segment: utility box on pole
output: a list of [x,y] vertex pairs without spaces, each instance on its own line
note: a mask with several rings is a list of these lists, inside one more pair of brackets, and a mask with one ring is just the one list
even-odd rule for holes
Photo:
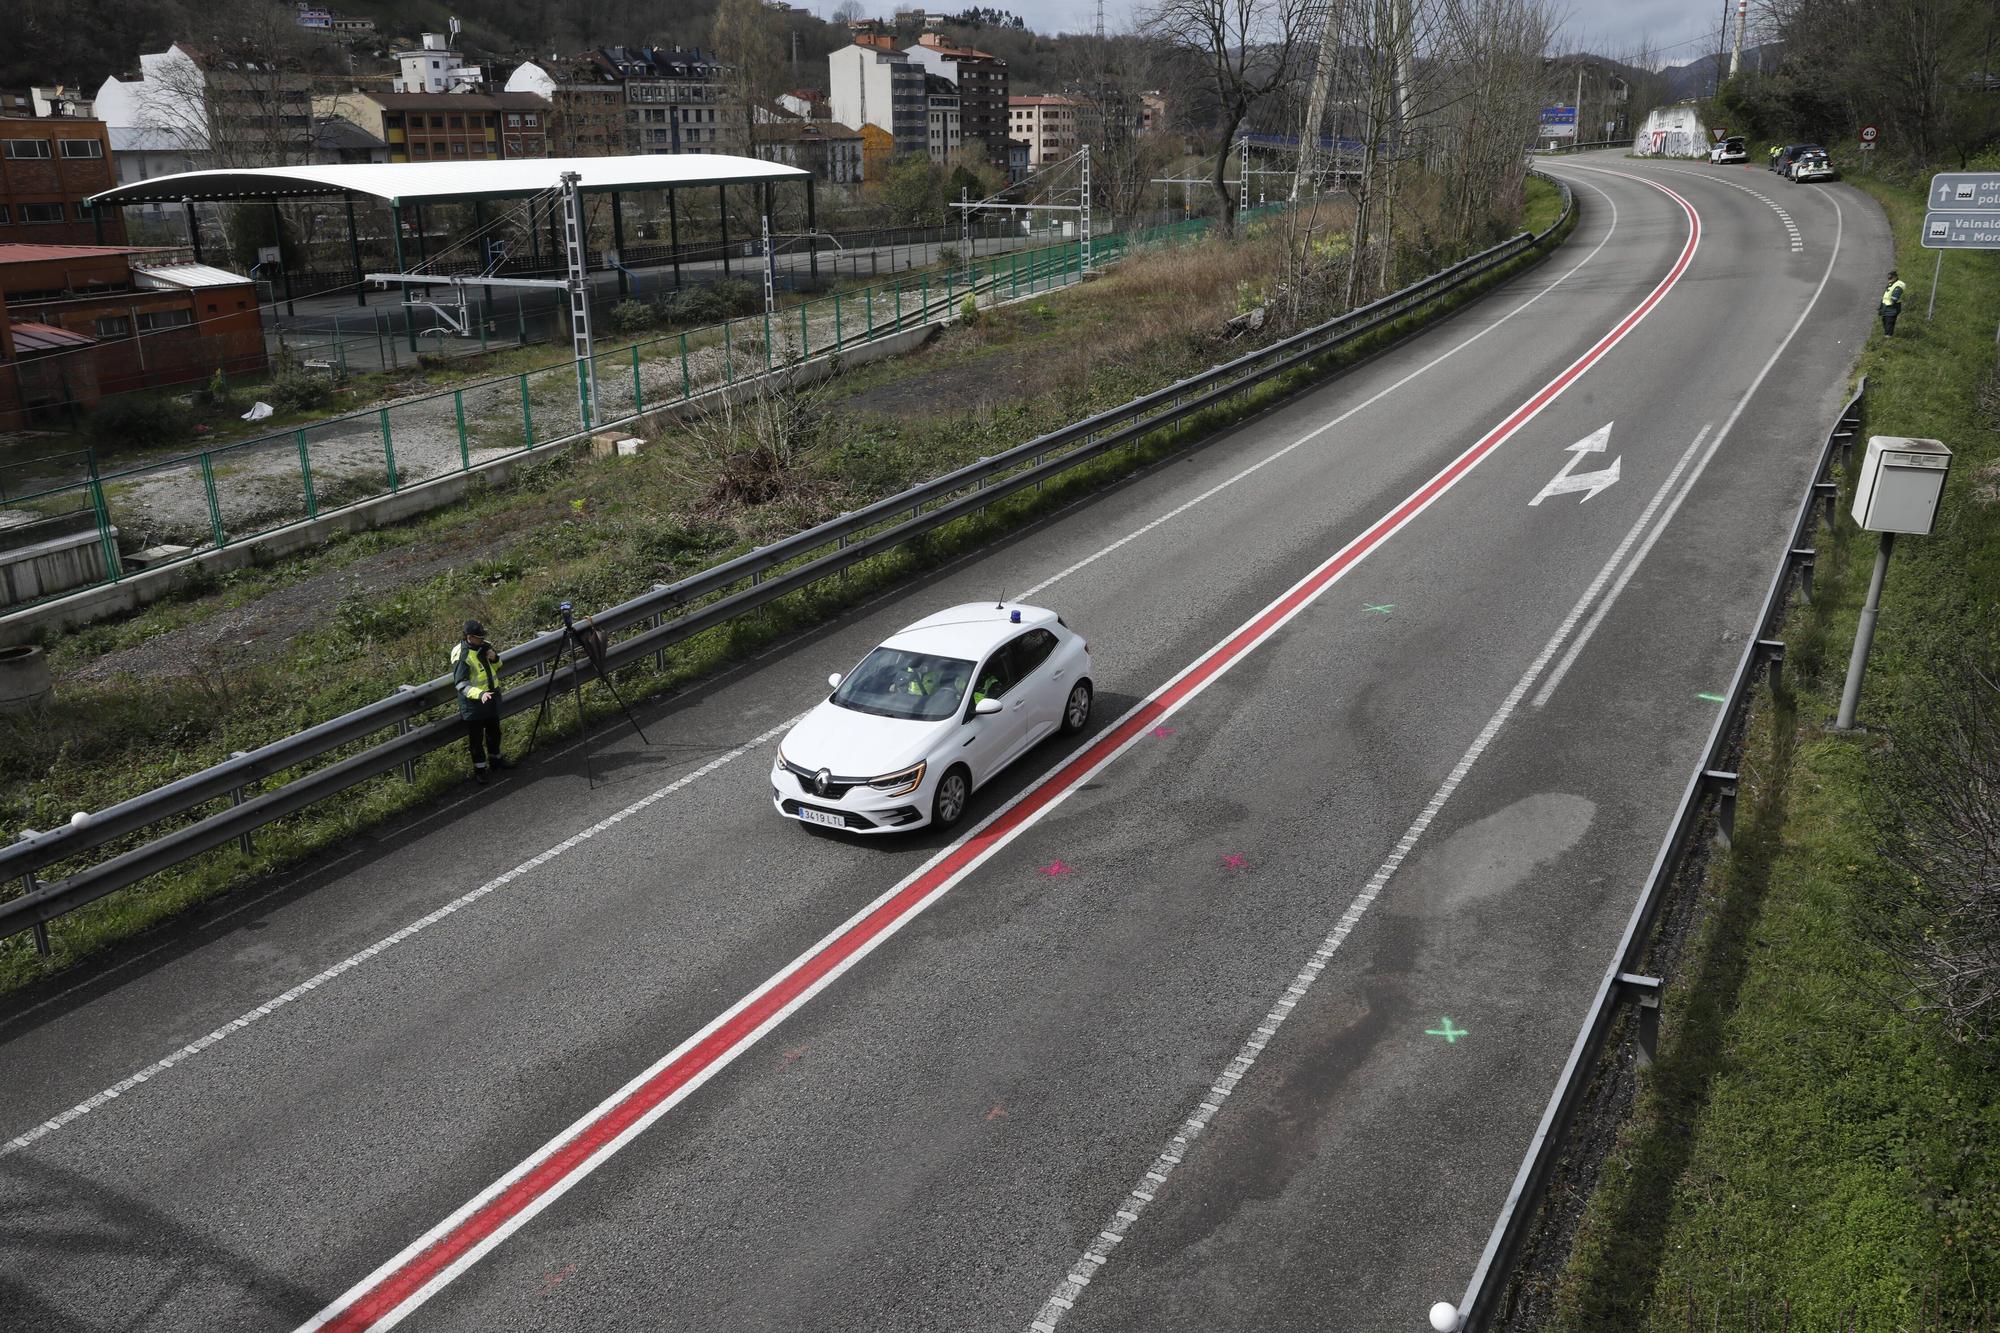
[[1907,534],[1928,534],[1932,529],[1952,455],[1951,450],[1938,440],[1874,435],[1869,441],[1857,480],[1852,516],[1859,526],[1870,531]]

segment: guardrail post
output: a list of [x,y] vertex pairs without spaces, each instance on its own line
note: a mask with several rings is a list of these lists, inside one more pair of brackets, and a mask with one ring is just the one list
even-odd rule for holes
[[[240,851],[247,856],[254,852],[251,832],[247,830],[239,834],[238,842]],[[244,786],[240,785],[231,789],[232,807],[240,807],[244,802]],[[246,758],[246,751],[232,751],[229,756],[232,760]]]
[[[402,770],[406,783],[414,783],[416,775],[415,770],[415,759],[411,758],[403,761]],[[408,735],[412,728],[410,718],[398,718],[396,729],[399,738]],[[417,688],[407,684],[399,684],[392,698],[398,697]]]
[[1618,980],[1620,997],[1636,1005],[1638,1021],[1636,1034],[1637,1064],[1642,1068],[1650,1066],[1657,1056],[1660,1022],[1662,983],[1659,978],[1631,973],[1619,973]]
[[1726,850],[1733,846],[1733,839],[1739,774],[1733,771],[1709,769],[1703,772],[1703,782],[1718,799],[1716,846]]
[[[52,951],[45,922],[36,922],[32,929],[34,945],[38,954],[45,957],[49,956]],[[30,870],[21,877],[24,896],[32,895],[39,889],[39,882],[34,872]],[[16,841],[25,842],[40,836],[37,830],[29,828],[21,830]]]
[[1768,683],[1770,690],[1774,695],[1778,693],[1782,676],[1782,666],[1786,653],[1786,645],[1782,640],[1768,639],[1759,639],[1756,646],[1759,654],[1765,659],[1768,672]]
[[1835,526],[1838,486],[1831,482],[1815,482],[1812,489],[1815,496],[1821,503],[1823,521],[1830,530]]
[[1799,567],[1801,600],[1809,606],[1813,599],[1816,552],[1815,548],[1794,548],[1790,553],[1790,557]]
[[[666,668],[666,650],[663,645],[655,649],[654,657],[655,669],[663,673]],[[648,629],[657,630],[664,622],[664,613],[655,613],[648,622]],[[665,593],[667,585],[655,582],[651,590],[656,593]]]

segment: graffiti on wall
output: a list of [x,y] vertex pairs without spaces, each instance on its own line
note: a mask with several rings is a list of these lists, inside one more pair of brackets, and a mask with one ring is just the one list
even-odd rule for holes
[[1690,106],[1676,106],[1657,109],[1650,113],[1635,139],[1633,150],[1636,155],[1704,159],[1708,151],[1708,136],[1696,109]]

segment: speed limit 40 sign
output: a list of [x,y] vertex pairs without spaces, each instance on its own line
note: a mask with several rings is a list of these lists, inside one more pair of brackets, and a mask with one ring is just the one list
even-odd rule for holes
[[1875,148],[1879,133],[1878,127],[1872,124],[1862,126],[1860,133],[1860,148],[1864,150],[1871,150]]

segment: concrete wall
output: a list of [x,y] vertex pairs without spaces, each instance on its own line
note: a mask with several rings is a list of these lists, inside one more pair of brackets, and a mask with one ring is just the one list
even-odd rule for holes
[[105,576],[105,547],[93,523],[87,531],[58,532],[53,529],[75,524],[36,524],[6,533],[9,539],[26,537],[32,540],[0,551],[0,606],[15,604],[58,593],[71,588],[99,583]]

